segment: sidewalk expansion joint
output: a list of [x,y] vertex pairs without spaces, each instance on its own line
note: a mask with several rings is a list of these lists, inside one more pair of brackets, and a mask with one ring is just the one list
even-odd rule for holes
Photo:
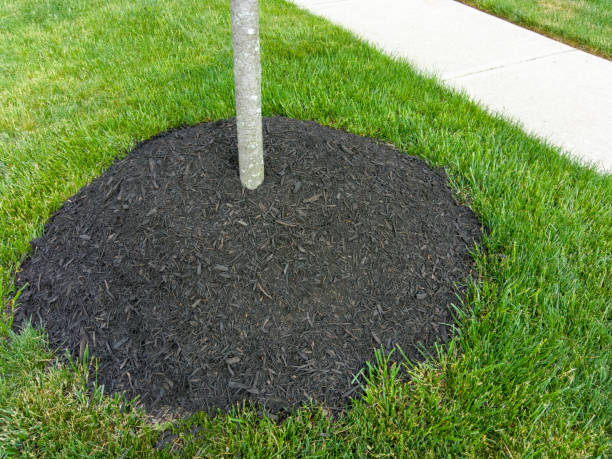
[[488,68],[483,69],[456,75],[442,76],[442,81],[454,81],[466,77],[501,69],[515,66],[544,59],[555,56],[560,55],[572,53],[579,52],[579,50],[573,49],[561,51],[534,57],[528,59],[495,66]]

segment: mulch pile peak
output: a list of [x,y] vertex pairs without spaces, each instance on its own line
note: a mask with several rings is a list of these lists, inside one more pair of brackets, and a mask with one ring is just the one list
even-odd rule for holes
[[19,328],[29,316],[35,325],[45,325],[53,348],[67,348],[74,357],[82,357],[86,348],[99,362],[98,382],[109,392],[124,392],[129,398],[136,396],[150,413],[226,412],[242,401],[251,401],[273,412],[292,409],[311,399],[337,413],[359,392],[354,377],[380,348],[388,352],[399,346],[410,360],[422,358],[419,350],[449,340],[452,304],[459,304],[460,286],[474,267],[469,252],[480,239],[481,226],[470,209],[458,203],[443,169],[431,169],[423,160],[405,155],[387,144],[309,122],[277,117],[264,119],[265,181],[255,192],[242,189],[238,177],[235,120],[223,120],[170,131],[143,143],[64,203],[48,222],[42,237],[32,242],[33,251],[17,275],[17,286],[24,287],[14,323]]

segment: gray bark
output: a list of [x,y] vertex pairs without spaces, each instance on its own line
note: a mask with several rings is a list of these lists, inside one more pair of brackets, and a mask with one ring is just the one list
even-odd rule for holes
[[264,174],[261,104],[261,69],[260,58],[258,0],[231,0],[232,33],[234,58],[235,94],[236,103],[237,130],[240,176],[241,182],[246,189],[255,189],[263,182]]

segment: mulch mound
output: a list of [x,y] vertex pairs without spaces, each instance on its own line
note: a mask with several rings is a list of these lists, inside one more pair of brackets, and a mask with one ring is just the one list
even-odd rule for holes
[[33,253],[23,264],[16,280],[19,287],[26,285],[14,320],[17,328],[31,315],[34,325],[45,325],[52,347],[68,349],[74,357],[82,357],[86,348],[99,362],[98,383],[104,384],[107,392],[124,392],[129,398],[137,396],[151,414],[227,410],[247,399],[274,412],[293,408],[310,399],[341,411],[349,399],[359,393],[354,377],[374,355],[375,347],[389,351],[399,346],[410,359],[420,359],[420,350],[448,340],[452,303],[457,303],[458,284],[468,277],[474,264],[468,252],[480,240],[481,226],[471,210],[458,203],[442,169],[433,170],[420,159],[408,156],[386,144],[308,122],[282,118],[264,119],[266,179],[255,192],[241,188],[238,176],[235,120],[224,120],[170,131],[143,143],[70,199],[52,216],[41,238],[32,242]]

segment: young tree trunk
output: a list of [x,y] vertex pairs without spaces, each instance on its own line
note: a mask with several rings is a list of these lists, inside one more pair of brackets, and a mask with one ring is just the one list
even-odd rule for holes
[[264,176],[263,149],[261,107],[261,71],[259,41],[259,29],[258,0],[231,0],[232,31],[234,59],[235,91],[237,122],[237,131],[240,175],[241,183],[248,189],[255,189],[263,182]]

